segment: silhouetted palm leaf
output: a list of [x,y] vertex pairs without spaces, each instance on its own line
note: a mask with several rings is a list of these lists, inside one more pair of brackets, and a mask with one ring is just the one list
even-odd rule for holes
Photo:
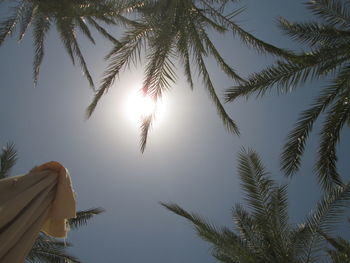
[[38,237],[26,259],[26,262],[36,262],[59,263],[64,263],[62,262],[71,263],[81,263],[78,259],[72,256],[67,252],[67,248],[71,247],[71,244],[67,242],[53,238],[42,233]]
[[14,143],[7,143],[7,145],[6,146],[2,148],[2,152],[0,154],[0,179],[7,177],[10,175],[10,171],[11,169],[15,164],[17,160],[17,151],[16,151]]
[[314,0],[307,3],[309,9],[320,18],[322,22],[292,23],[282,18],[279,23],[282,30],[293,39],[310,46],[311,52],[300,53],[280,60],[273,65],[256,74],[251,75],[246,82],[228,89],[226,93],[226,101],[232,101],[242,96],[247,97],[252,95],[263,96],[268,91],[275,89],[279,93],[287,93],[308,81],[332,77],[330,84],[322,90],[309,109],[302,112],[294,128],[289,135],[282,154],[281,166],[286,175],[292,175],[299,169],[307,138],[312,130],[313,125],[320,115],[325,112],[325,120],[321,129],[321,140],[318,152],[318,156],[315,167],[321,185],[328,190],[335,185],[341,185],[342,181],[336,169],[337,154],[335,149],[340,138],[340,133],[346,123],[349,123],[350,115],[349,101],[350,91],[350,60],[348,44],[350,40],[350,12],[349,7],[344,1],[334,0]]
[[100,207],[98,208],[92,208],[87,210],[79,211],[77,212],[76,217],[77,218],[72,218],[68,220],[68,223],[71,229],[77,229],[82,226],[87,224],[88,222],[93,216],[98,215],[106,211],[102,208]]

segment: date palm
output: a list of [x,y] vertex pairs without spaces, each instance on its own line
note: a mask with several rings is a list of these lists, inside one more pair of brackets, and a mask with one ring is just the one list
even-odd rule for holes
[[278,185],[270,178],[257,154],[252,151],[242,151],[239,156],[238,172],[242,182],[241,186],[245,194],[247,209],[241,205],[237,205],[233,208],[232,213],[236,229],[232,230],[226,227],[218,227],[208,222],[197,215],[186,211],[178,205],[162,203],[166,208],[190,221],[193,225],[199,237],[210,243],[213,247],[213,256],[218,260],[225,263],[286,263],[306,263],[317,262],[327,254],[319,252],[325,242],[325,238],[321,233],[331,233],[335,225],[340,222],[349,205],[350,199],[350,183],[334,188],[323,197],[311,214],[307,216],[303,224],[295,225],[289,223],[287,191],[287,185]]
[[325,118],[320,133],[320,141],[315,168],[319,181],[325,189],[329,189],[334,185],[341,185],[342,181],[336,169],[337,156],[336,149],[344,125],[350,125],[350,105],[349,101],[350,91],[350,55],[349,51],[350,33],[350,10],[347,2],[340,0],[314,0],[307,3],[308,8],[319,18],[316,22],[293,23],[281,18],[279,24],[282,30],[293,39],[305,44],[310,48],[310,52],[301,52],[297,56],[279,60],[273,65],[256,74],[252,74],[246,83],[240,84],[227,90],[226,95],[226,101],[233,101],[240,97],[248,97],[252,95],[263,96],[269,90],[275,89],[280,93],[286,93],[310,81],[318,79],[326,79],[327,83],[324,88],[320,88],[319,94],[309,108],[302,112],[294,128],[289,134],[282,153],[281,166],[286,175],[290,176],[298,171],[305,148],[306,142],[315,122],[323,114]]
[[[240,84],[243,80],[224,59],[215,46],[210,36],[209,31],[221,34],[232,32],[239,36],[243,42],[263,52],[267,52],[285,56],[290,56],[288,52],[279,49],[259,40],[244,30],[233,21],[234,17],[243,10],[239,9],[229,13],[225,11],[232,7],[228,5],[237,1],[219,0],[147,0],[144,1],[134,1],[126,10],[125,14],[133,15],[133,22],[126,25],[126,30],[119,43],[106,57],[110,63],[105,72],[99,88],[87,111],[88,118],[90,117],[102,95],[106,93],[120,73],[122,69],[127,67],[131,64],[142,60],[143,55],[146,62],[143,89],[144,95],[151,97],[154,101],[158,101],[164,92],[169,89],[175,84],[177,75],[175,65],[179,64],[183,68],[183,72],[190,87],[194,87],[193,74],[193,68],[197,69],[203,85],[214,104],[220,117],[228,131],[238,135],[239,131],[237,125],[228,115],[218,97],[206,64],[205,57],[212,57],[225,74]],[[145,150],[148,132],[154,116],[144,117],[141,127],[141,152]]]
[[99,23],[114,24],[115,22],[114,14],[118,8],[117,2],[106,0],[95,1],[93,0],[14,0],[10,1],[6,0],[1,0],[0,3],[4,1],[11,15],[0,22],[0,45],[18,29],[19,35],[18,41],[21,41],[28,30],[31,26],[33,33],[34,50],[33,73],[34,85],[37,85],[40,68],[44,54],[44,46],[45,38],[52,25],[55,25],[62,42],[73,63],[77,60],[91,87],[95,86],[82,53],[77,38],[77,30],[80,30],[82,34],[86,36],[89,41],[95,43],[94,39],[90,31],[90,27],[94,28],[98,31],[105,37],[115,43],[119,42],[106,31]]
[[[48,236],[44,233],[40,233],[34,244],[29,254],[27,255],[26,262],[45,262],[50,263],[54,262],[81,263],[78,259],[68,253],[67,248],[71,247],[71,244],[60,239],[55,238]],[[15,164],[17,160],[17,153],[15,147],[13,143],[8,143],[2,150],[0,154],[0,180],[9,176],[10,176],[10,171]],[[100,214],[104,212],[104,208],[93,208],[77,212],[76,218],[69,219],[68,223],[71,229],[75,230],[82,226],[87,224],[90,219],[94,216]]]

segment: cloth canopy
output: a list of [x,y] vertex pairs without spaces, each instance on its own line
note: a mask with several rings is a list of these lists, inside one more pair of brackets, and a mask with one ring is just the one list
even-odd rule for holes
[[68,230],[67,223],[67,219],[76,217],[76,207],[75,196],[68,171],[58,162],[49,162],[35,168],[27,174],[19,176],[11,177],[0,180],[0,263],[23,263],[27,255],[31,249],[40,231],[54,237],[65,238]]

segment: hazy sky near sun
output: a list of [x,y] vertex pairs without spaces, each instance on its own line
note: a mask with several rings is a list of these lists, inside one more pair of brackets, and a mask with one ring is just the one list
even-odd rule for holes
[[[236,169],[236,157],[241,147],[253,148],[260,154],[267,167],[280,182],[286,182],[279,171],[279,155],[285,138],[302,109],[311,103],[313,96],[326,82],[315,83],[301,88],[290,94],[279,97],[272,93],[262,99],[241,100],[226,105],[226,109],[239,126],[241,133],[240,138],[227,133],[200,82],[196,81],[195,90],[191,93],[179,67],[178,82],[164,97],[165,115],[151,132],[145,153],[141,155],[139,149],[139,129],[128,119],[123,106],[130,92],[140,87],[143,77],[141,68],[126,70],[107,95],[103,97],[91,119],[85,121],[85,110],[94,95],[78,67],[73,67],[54,29],[48,36],[38,87],[33,89],[32,78],[32,40],[30,32],[19,45],[16,40],[16,34],[0,47],[0,65],[1,87],[0,100],[1,146],[10,140],[16,143],[20,158],[13,174],[25,173],[34,166],[50,160],[59,161],[69,169],[77,195],[79,209],[101,206],[106,209],[106,213],[91,220],[88,226],[69,233],[69,240],[75,245],[71,252],[85,262],[161,263],[214,262],[210,254],[210,247],[196,236],[190,224],[161,207],[158,202],[176,202],[188,210],[196,212],[220,225],[233,226],[230,213],[232,205],[243,201]],[[247,9],[237,19],[243,27],[268,42],[295,50],[298,46],[280,33],[275,24],[277,17],[282,16],[294,21],[308,20],[312,18],[300,0],[242,0]],[[307,152],[303,159],[303,169],[290,182],[289,199],[292,223],[298,223],[314,205],[319,195],[319,189],[312,171],[318,140],[316,131],[307,145]],[[240,73],[245,76],[264,67],[271,59],[243,46],[238,39],[213,35],[215,42],[228,62]],[[87,62],[96,84],[107,64],[102,59],[112,46],[95,32],[96,46],[90,45],[83,37],[79,38]],[[343,132],[342,143],[339,148],[339,167],[343,173],[349,171],[349,131]],[[219,95],[233,83],[223,75],[213,61],[207,61]]]

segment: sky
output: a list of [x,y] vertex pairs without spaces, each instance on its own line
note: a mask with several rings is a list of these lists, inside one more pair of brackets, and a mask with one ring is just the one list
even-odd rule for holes
[[[90,120],[85,120],[85,111],[93,97],[93,93],[78,67],[72,65],[54,29],[48,35],[38,86],[34,89],[32,79],[32,40],[30,32],[20,44],[15,35],[0,47],[0,67],[1,87],[0,100],[1,146],[10,141],[15,142],[20,158],[12,174],[23,174],[35,166],[51,160],[59,161],[69,170],[77,196],[78,210],[102,206],[107,212],[92,219],[87,226],[69,233],[68,239],[74,246],[70,252],[85,262],[162,263],[197,262],[208,263],[215,262],[210,253],[210,245],[198,238],[188,222],[163,208],[158,202],[175,202],[187,210],[197,213],[218,225],[233,227],[231,208],[237,203],[244,203],[237,172],[237,155],[242,147],[255,149],[261,156],[267,169],[278,182],[289,184],[290,223],[295,224],[301,221],[315,205],[320,195],[320,188],[317,184],[312,169],[318,142],[317,124],[308,143],[300,172],[291,179],[286,179],[279,170],[279,156],[285,139],[301,111],[311,103],[313,97],[325,83],[321,81],[306,85],[289,94],[278,96],[272,93],[261,99],[240,100],[225,105],[229,114],[237,123],[241,132],[240,138],[228,133],[222,124],[200,81],[196,79],[194,92],[190,90],[179,68],[178,81],[164,97],[165,114],[150,132],[147,148],[143,155],[139,150],[139,131],[125,113],[125,103],[130,93],[139,88],[143,81],[142,65],[125,71],[107,95],[103,97]],[[266,0],[262,1],[242,0],[246,10],[236,19],[243,27],[264,40],[279,46],[292,49],[302,48],[281,34],[276,25],[276,19],[281,16],[294,21],[305,21],[313,19],[300,0]],[[259,54],[228,34],[224,37],[212,35],[213,39],[227,61],[244,77],[257,71],[273,61],[271,57]],[[95,47],[80,35],[79,40],[90,70],[97,84],[107,64],[103,59],[112,46],[95,32],[96,43]],[[339,146],[339,167],[341,174],[349,172],[350,134],[348,129],[342,133],[342,140]],[[218,93],[222,97],[226,88],[234,84],[217,67],[213,61],[208,60],[209,69]]]

